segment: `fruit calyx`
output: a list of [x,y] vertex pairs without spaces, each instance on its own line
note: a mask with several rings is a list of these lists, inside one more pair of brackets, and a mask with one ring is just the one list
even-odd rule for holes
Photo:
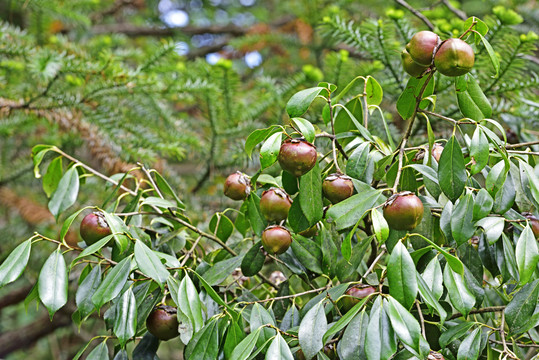
[[233,200],[245,200],[249,195],[251,191],[251,184],[250,177],[240,171],[236,171],[228,176],[224,184],[224,194],[228,197]]
[[268,222],[278,222],[282,221],[286,219],[289,211],[292,204],[292,200],[284,190],[276,187],[271,187],[271,188],[263,192],[260,201],[260,208],[261,212]]
[[326,198],[333,204],[338,203],[348,198],[353,195],[354,189],[354,185],[351,177],[339,173],[331,174],[324,179],[322,186],[323,193]]
[[264,248],[268,253],[273,254],[281,254],[285,252],[290,246],[292,242],[291,232],[286,228],[282,226],[278,225],[271,225],[264,230],[262,234],[262,244]]
[[409,191],[404,191],[393,195],[383,204],[383,214],[389,226],[390,227],[396,230],[412,230],[422,221],[424,208],[420,199],[413,193]]
[[282,169],[297,177],[300,177],[309,171],[316,165],[317,155],[316,147],[302,138],[286,139],[282,144],[278,156],[278,160]]

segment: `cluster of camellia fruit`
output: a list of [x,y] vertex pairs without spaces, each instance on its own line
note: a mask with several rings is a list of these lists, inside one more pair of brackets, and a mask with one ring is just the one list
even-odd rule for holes
[[414,35],[401,54],[402,61],[404,70],[413,77],[420,77],[429,72],[433,65],[441,74],[452,77],[464,75],[470,71],[474,64],[475,58],[473,50],[466,42],[458,38],[451,38],[444,41],[441,41],[438,35],[430,31],[420,31]]

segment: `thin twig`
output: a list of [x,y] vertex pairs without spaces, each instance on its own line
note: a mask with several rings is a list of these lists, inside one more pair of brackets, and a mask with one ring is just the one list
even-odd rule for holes
[[510,144],[506,145],[506,148],[509,149],[517,148],[522,147],[534,145],[538,145],[539,144],[539,140],[535,140],[537,141],[523,142],[524,143]]
[[321,292],[329,288],[329,285],[328,285],[321,288],[320,288],[309,290],[303,292],[290,295],[283,296],[270,298],[262,300],[248,302],[242,301],[243,302],[238,302],[237,305],[251,305],[257,303],[264,303],[272,301],[277,301],[287,299],[294,298],[313,293],[316,293]]
[[468,18],[467,14],[463,11],[452,6],[448,0],[442,0],[441,2],[452,12],[458,17],[462,20],[466,20]]
[[428,28],[432,31],[434,30],[434,25],[429,21],[427,17],[407,3],[406,1],[402,0],[395,0],[395,2],[404,7],[408,10],[414,15],[424,22]]
[[382,250],[376,258],[372,263],[371,265],[364,274],[364,275],[361,276],[361,280],[365,279],[373,270],[377,263],[385,253],[387,248],[383,247]]
[[342,155],[346,160],[348,160],[348,156],[338,141],[337,136],[324,132],[320,133],[315,135],[316,138],[325,137],[335,141],[335,144],[337,148]]
[[420,320],[422,334],[425,339],[426,337],[426,333],[425,329],[424,318],[421,309],[420,304],[418,300],[415,301],[415,302],[418,312]]
[[[502,312],[505,310],[505,306],[493,306],[491,307],[487,307],[470,311],[469,314],[477,314],[495,312]],[[457,313],[452,315],[449,319],[450,320],[458,318],[463,316],[463,314],[461,313]]]

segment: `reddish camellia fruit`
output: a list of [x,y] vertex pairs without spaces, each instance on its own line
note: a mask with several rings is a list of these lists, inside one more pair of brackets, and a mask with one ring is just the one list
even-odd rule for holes
[[383,209],[383,214],[389,226],[390,227],[396,230],[412,230],[421,222],[423,215],[424,208],[420,199],[414,194],[408,191],[405,191],[400,193],[392,195],[386,202]]
[[288,249],[292,242],[292,238],[290,232],[285,227],[278,225],[273,225],[266,228],[262,234],[262,244],[264,248],[268,253],[275,254],[280,254],[284,253]]
[[316,147],[312,144],[303,139],[288,139],[282,143],[278,157],[279,163],[282,169],[292,174],[297,177],[300,177],[309,171],[316,165],[317,155]]
[[413,60],[409,53],[404,49],[401,54],[401,56],[403,67],[406,72],[413,77],[417,77],[418,78],[422,76],[429,67],[430,66],[424,66],[419,64],[414,61]]
[[527,218],[530,226],[534,235],[535,235],[536,239],[539,239],[539,219],[532,214],[528,212],[521,214]]
[[161,340],[169,340],[178,336],[179,334],[178,330],[179,324],[177,318],[177,309],[170,306],[160,305],[155,308],[149,315],[146,321],[146,326],[149,332],[156,337]]
[[409,54],[414,62],[420,65],[426,66],[430,66],[435,52],[440,43],[440,39],[438,35],[430,31],[420,31],[414,35],[410,41],[406,46],[406,50]]
[[348,296],[343,297],[341,301],[343,311],[347,312],[354,306],[362,299],[377,291],[372,286],[366,285],[358,285],[353,287],[352,287],[346,291],[345,295]]
[[224,184],[224,194],[228,197],[233,200],[245,200],[250,193],[251,187],[250,178],[246,175],[236,170],[236,172],[228,176]]
[[444,149],[445,148],[441,145],[437,143],[436,142],[433,146],[432,151],[432,155],[437,162],[439,162],[441,155]]
[[441,74],[452,77],[463,75],[469,72],[473,67],[475,59],[474,53],[472,47],[462,40],[455,38],[447,40],[441,44],[435,55],[434,62],[436,68]]
[[354,186],[352,180],[349,176],[344,175],[335,173],[328,176],[324,179],[322,186],[323,193],[326,198],[333,204],[338,203],[348,198],[353,194],[354,190]]
[[282,221],[286,219],[289,211],[292,204],[292,201],[288,195],[284,190],[277,188],[273,187],[265,191],[264,191],[260,200],[260,208],[261,212],[268,222],[278,222]]
[[106,236],[110,235],[111,231],[105,219],[104,215],[100,212],[94,212],[85,216],[82,221],[80,225],[80,235],[87,245],[92,245]]

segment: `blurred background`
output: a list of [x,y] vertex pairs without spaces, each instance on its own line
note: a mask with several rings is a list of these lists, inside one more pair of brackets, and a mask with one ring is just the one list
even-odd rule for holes
[[[294,92],[326,80],[342,88],[357,75],[373,75],[384,88],[383,112],[397,141],[403,125],[394,105],[408,78],[400,66],[400,51],[414,33],[427,27],[398,1],[246,0],[0,0],[0,263],[15,246],[36,232],[55,238],[60,228],[46,207],[48,194],[34,174],[30,148],[37,144],[52,144],[107,175],[124,172],[139,162],[160,170],[182,197],[193,221],[204,227],[212,213],[234,205],[221,195],[223,179],[236,169],[251,174],[257,165],[257,155],[251,159],[243,153],[244,140],[251,131],[274,124],[287,124],[284,106]],[[494,107],[494,118],[504,123],[510,143],[536,139],[539,134],[538,54],[536,49],[539,20],[539,4],[529,0],[483,0],[447,1],[409,1],[409,5],[429,18],[443,39],[463,32],[464,19],[475,14],[491,27],[487,36],[502,62],[498,79],[486,70],[475,74]],[[71,320],[72,307],[67,306],[50,321],[44,309],[28,294],[50,249],[34,249],[29,267],[16,283],[0,290],[0,359],[71,359],[92,336],[106,333],[100,322],[78,329]],[[101,204],[108,194],[100,180],[88,178],[82,187],[76,207]],[[453,89],[448,77],[437,81],[437,112],[459,118],[454,96],[441,96]],[[160,359],[182,359],[178,344],[161,345]],[[320,102],[306,117],[323,128]],[[382,124],[373,114],[370,131],[385,140]],[[479,50],[476,68],[490,68],[488,56]],[[452,131],[446,124],[433,124],[437,137]],[[425,129],[419,124],[414,133],[420,139]],[[78,233],[71,232],[71,241],[78,242]],[[53,158],[45,158],[46,166]]]

